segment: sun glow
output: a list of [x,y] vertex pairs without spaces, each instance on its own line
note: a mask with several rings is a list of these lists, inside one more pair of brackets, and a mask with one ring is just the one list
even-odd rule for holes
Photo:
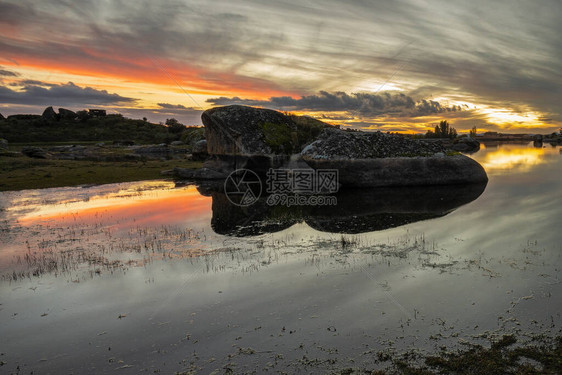
[[530,111],[518,113],[508,109],[502,108],[484,108],[479,111],[484,114],[490,123],[491,122],[500,125],[505,125],[514,124],[530,126],[539,126],[544,125],[540,119],[542,116],[540,112]]
[[[528,171],[535,166],[545,162],[544,155],[546,151],[542,148],[520,148],[516,146],[510,147],[512,145],[504,145],[499,150],[486,152],[484,159],[478,161],[483,165],[487,172],[509,171],[516,170],[520,172]],[[481,148],[485,149],[485,145],[481,145]]]

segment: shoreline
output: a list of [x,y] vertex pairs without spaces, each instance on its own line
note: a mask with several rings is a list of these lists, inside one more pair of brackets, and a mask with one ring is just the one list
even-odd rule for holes
[[192,161],[185,159],[153,160],[139,161],[98,161],[76,160],[40,159],[30,158],[22,155],[13,157],[0,156],[0,192],[7,191],[12,191],[96,184],[127,182],[146,180],[169,179],[169,177],[162,175],[162,170],[169,170],[177,167],[198,168],[202,167],[202,162]]

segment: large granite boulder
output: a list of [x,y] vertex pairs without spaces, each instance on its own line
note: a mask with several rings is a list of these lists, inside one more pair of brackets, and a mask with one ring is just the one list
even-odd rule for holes
[[202,115],[202,120],[205,127],[205,137],[207,141],[207,152],[211,155],[287,155],[300,152],[303,146],[311,142],[328,124],[309,118],[287,115],[273,110],[236,105],[219,107],[205,111]]
[[381,132],[370,132],[346,131],[333,128],[329,128],[324,130],[317,140],[313,142],[304,148],[301,153],[305,157],[312,159],[356,159],[377,158],[400,157],[431,156],[437,153],[444,152],[445,148],[439,143],[410,139],[402,136],[386,134]]
[[[205,111],[202,115],[202,120],[206,130],[207,148],[208,153],[212,155],[261,155],[277,153],[274,151],[288,153],[292,151],[286,149],[291,143],[291,134],[296,132],[296,124],[287,117],[278,111],[235,105],[215,108]],[[274,127],[277,132],[276,140],[278,144],[275,151],[271,144],[266,138],[264,131],[266,127]]]
[[398,186],[416,186],[482,183],[488,180],[486,173],[482,166],[472,159],[463,155],[450,156],[441,155],[426,157],[397,157],[362,159],[321,159],[303,158],[313,169],[337,169],[339,173],[339,183],[347,187],[375,187]]
[[252,169],[261,176],[270,168],[289,168],[290,154],[299,154],[307,165],[315,169],[337,169],[339,173],[339,183],[346,187],[411,186],[461,184],[487,181],[487,176],[483,168],[475,161],[462,155],[450,155],[446,148],[440,143],[375,132],[344,131],[311,118],[288,115],[272,110],[235,105],[206,110],[201,116],[205,127],[207,151],[211,157],[203,165],[208,169],[225,174],[240,168]]
[[336,169],[339,173],[339,183],[347,187],[415,186],[459,184],[487,182],[487,176],[482,166],[472,159],[463,155],[448,155],[441,144],[410,139],[399,136],[380,133],[349,132],[333,129],[326,129],[318,140],[306,147],[301,153],[304,161],[314,169]]
[[[292,154],[299,153],[303,147],[313,141],[329,125],[309,117],[288,115],[273,110],[235,105],[215,108],[205,111],[202,115],[202,120],[205,127],[206,150],[209,155],[203,167],[222,173],[229,173],[234,170],[242,168],[250,169],[264,177],[270,168],[280,168],[287,162]],[[193,158],[206,156],[194,148]]]
[[56,121],[58,118],[58,116],[54,110],[52,106],[48,107],[43,111],[43,112],[41,116],[44,120],[51,121]]

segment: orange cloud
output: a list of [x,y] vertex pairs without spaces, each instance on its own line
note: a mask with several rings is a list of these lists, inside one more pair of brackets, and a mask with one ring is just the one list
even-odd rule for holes
[[126,82],[147,83],[171,87],[175,90],[179,89],[178,85],[192,94],[213,95],[228,93],[234,95],[239,95],[259,99],[282,95],[287,96],[295,96],[295,94],[282,89],[272,82],[262,79],[243,76],[231,73],[207,71],[203,69],[194,67],[186,63],[172,60],[120,54],[119,51],[101,51],[91,48],[70,46],[67,54],[60,56],[55,53],[44,53],[40,56],[30,48],[13,48],[5,54],[3,65],[7,67],[20,68],[31,68],[36,70],[58,72],[82,76],[112,78]]

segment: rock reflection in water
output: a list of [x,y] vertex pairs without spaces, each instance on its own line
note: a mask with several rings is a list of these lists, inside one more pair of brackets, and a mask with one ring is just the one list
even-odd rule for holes
[[255,203],[245,208],[232,204],[224,193],[222,184],[206,184],[198,186],[199,192],[203,195],[212,197],[212,216],[211,227],[217,234],[241,237],[252,236],[284,230],[299,222],[305,222],[314,229],[325,232],[354,234],[382,230],[400,226],[415,222],[444,216],[461,206],[473,201],[481,195],[486,188],[485,184],[417,187],[354,189],[343,189],[336,195],[337,206],[271,206],[266,203],[266,197],[262,197]]

